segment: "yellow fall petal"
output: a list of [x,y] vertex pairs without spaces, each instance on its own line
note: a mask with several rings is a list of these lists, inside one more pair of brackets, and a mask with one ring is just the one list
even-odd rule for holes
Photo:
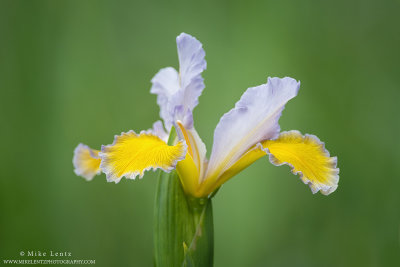
[[74,166],[74,172],[78,175],[83,177],[89,181],[93,179],[93,177],[101,172],[100,165],[101,160],[99,156],[99,150],[94,150],[87,146],[88,145],[80,144],[74,150],[73,164]]
[[123,133],[119,136],[115,136],[113,145],[103,146],[100,155],[102,161],[100,166],[103,172],[106,173],[107,179],[110,183],[112,181],[118,183],[123,176],[130,179],[134,179],[138,175],[143,176],[145,171],[152,169],[155,170],[159,168],[167,172],[168,172],[175,168],[177,162],[185,158],[186,150],[186,145],[183,141],[179,141],[176,145],[170,146],[158,137],[150,133],[143,132],[137,135],[133,130],[127,133]]
[[300,178],[304,183],[309,185],[313,193],[317,193],[320,189],[323,194],[327,195],[336,190],[338,184],[339,178],[338,174],[340,169],[336,168],[337,162],[337,157],[330,157],[329,152],[324,148],[324,144],[315,136],[311,135],[307,135],[303,136],[300,132],[296,131],[282,132],[276,140],[269,140],[262,142],[263,147],[269,151],[271,163],[278,166],[284,164],[291,166],[293,174],[300,174]]

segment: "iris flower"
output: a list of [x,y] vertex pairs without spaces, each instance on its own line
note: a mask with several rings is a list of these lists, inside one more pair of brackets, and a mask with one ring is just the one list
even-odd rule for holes
[[[268,78],[267,83],[254,87],[248,88],[233,108],[222,116],[215,129],[212,149],[210,159],[206,158],[206,147],[195,129],[193,119],[193,111],[205,86],[201,74],[206,68],[205,53],[200,42],[188,34],[182,33],[176,38],[179,62],[179,72],[171,67],[161,69],[153,78],[150,92],[157,95],[157,102],[160,108],[160,116],[162,120],[154,123],[152,129],[138,133],[131,131],[116,135],[112,144],[103,146],[98,151],[80,143],[75,150],[73,161],[75,173],[89,180],[102,172],[106,174],[107,181],[117,183],[124,177],[129,179],[142,178],[146,171],[160,169],[166,172],[176,170],[186,195],[196,198],[208,198],[227,181],[260,158],[267,156],[272,164],[279,166],[285,164],[289,165],[293,173],[299,175],[301,180],[310,187],[313,193],[320,191],[327,196],[337,188],[339,178],[336,157],[331,157],[321,141],[314,135],[302,134],[296,130],[281,132],[278,122],[286,103],[297,95],[301,83],[292,78]],[[167,144],[168,135],[176,129],[177,137],[171,145]]]

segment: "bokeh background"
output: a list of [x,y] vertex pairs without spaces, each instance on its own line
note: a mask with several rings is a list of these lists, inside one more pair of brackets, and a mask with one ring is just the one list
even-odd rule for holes
[[215,232],[215,266],[400,266],[400,203],[399,88],[400,36],[399,1],[311,1],[6,1],[0,2],[1,179],[0,184],[0,259],[28,259],[19,255],[19,251],[70,251],[75,259],[96,259],[96,266],[153,266],[152,228],[156,173],[149,173],[141,180],[123,180],[118,184],[107,183],[103,174],[89,183],[73,174],[72,157],[74,148],[80,141],[94,148],[111,143],[114,135],[123,131],[148,129],[159,118],[156,96],[149,93],[151,79],[160,68],[168,66],[178,67],[175,38],[182,31],[198,37],[205,49],[208,68],[204,73],[206,88],[194,113],[196,127],[210,152],[214,128],[223,114],[232,108],[246,88],[264,83],[268,76],[290,76],[302,81],[299,95],[288,103],[280,121],[282,130],[297,129],[304,133],[313,133],[325,142],[330,154],[338,156],[340,171],[339,189],[329,196],[315,195],[286,167],[275,167],[263,158],[223,186],[214,200]]

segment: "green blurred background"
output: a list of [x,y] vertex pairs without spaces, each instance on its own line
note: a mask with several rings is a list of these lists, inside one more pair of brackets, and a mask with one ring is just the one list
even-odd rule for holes
[[312,133],[324,141],[332,155],[337,155],[340,169],[339,189],[329,196],[315,195],[286,167],[275,167],[263,158],[227,183],[214,199],[215,233],[215,266],[400,266],[400,203],[399,88],[400,36],[399,1],[149,1],[50,1],[0,1],[1,170],[0,191],[0,259],[28,259],[19,255],[19,251],[71,251],[74,259],[96,259],[96,266],[152,266],[152,226],[156,173],[149,173],[141,180],[122,180],[120,184],[107,183],[103,174],[89,183],[73,174],[72,157],[74,148],[80,141],[94,148],[111,143],[114,135],[123,131],[148,129],[159,118],[156,97],[149,93],[151,79],[161,67],[178,66],[175,39],[180,32],[192,34],[202,42],[205,49],[208,68],[204,73],[206,88],[194,113],[196,127],[210,152],[214,128],[223,114],[232,108],[246,88],[264,83],[268,76],[290,76],[302,81],[299,95],[287,105],[280,122],[282,130],[297,129],[304,133]]

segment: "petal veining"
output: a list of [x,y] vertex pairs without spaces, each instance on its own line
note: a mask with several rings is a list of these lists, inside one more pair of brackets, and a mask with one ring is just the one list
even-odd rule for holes
[[316,136],[307,134],[303,136],[299,131],[290,131],[288,132],[282,132],[276,140],[268,140],[261,143],[265,149],[270,155],[270,162],[278,166],[285,164],[290,166],[294,174],[299,174],[301,179],[304,183],[309,185],[313,193],[316,193],[320,190],[325,196],[335,191],[338,186],[339,176],[339,169],[336,167],[337,163],[337,157],[330,157],[329,152],[325,149],[324,144]]
[[268,78],[268,83],[255,87],[249,88],[242,96],[233,109],[223,115],[214,132],[214,141],[207,172],[206,179],[211,179],[215,180],[234,164],[245,153],[252,147],[263,140],[272,139],[278,136],[280,129],[278,122],[285,105],[290,99],[296,96],[299,89],[300,83],[290,77],[284,78]]
[[74,151],[73,163],[74,167],[74,172],[78,175],[83,177],[88,181],[92,180],[94,176],[100,174],[101,170],[100,165],[101,160],[98,154],[101,151],[92,149],[86,145],[82,144],[79,144]]
[[179,141],[176,145],[170,146],[158,137],[148,132],[142,132],[138,135],[134,131],[130,131],[127,133],[123,133],[119,136],[116,136],[112,145],[102,146],[102,150],[99,154],[101,158],[101,169],[106,174],[108,182],[119,182],[123,176],[130,179],[134,179],[138,175],[142,178],[145,171],[152,169],[155,170],[159,168],[167,172],[168,172],[175,168],[177,162],[185,158],[186,150],[186,145],[184,141]]

